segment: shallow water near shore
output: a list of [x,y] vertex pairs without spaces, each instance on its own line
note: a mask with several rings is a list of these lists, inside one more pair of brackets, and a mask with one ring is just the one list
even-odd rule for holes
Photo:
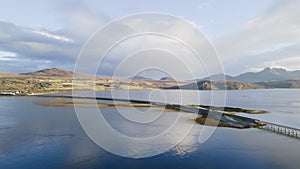
[[[257,129],[244,129],[218,128],[206,142],[201,144],[197,141],[203,125],[195,125],[192,130],[182,142],[165,153],[148,158],[136,159],[122,157],[109,153],[92,142],[82,129],[72,106],[45,106],[34,104],[38,102],[55,101],[55,98],[24,97],[0,97],[0,168],[168,168],[292,168],[297,168],[300,164],[300,140]],[[268,114],[244,114],[246,116],[290,126],[300,128],[300,90],[295,89],[275,90],[257,90],[227,91],[226,106],[259,109],[268,111]],[[120,119],[112,115],[118,113],[115,108],[101,108],[107,119],[111,118],[112,126],[128,135],[137,135],[146,137],[152,133],[147,133],[147,128],[159,132],[167,126],[170,119],[176,116],[176,112],[165,112],[167,116],[155,125],[144,126],[140,130],[134,129],[130,123],[120,123]],[[190,96],[183,100],[183,104],[200,104],[194,99],[200,92],[201,98],[199,103],[210,105],[210,91],[185,91],[184,95]],[[149,99],[149,91],[130,91],[130,97],[145,100]],[[165,91],[169,102],[178,103],[178,91]],[[179,120],[183,126],[192,123],[192,115],[187,113]],[[151,95],[151,99],[157,101],[163,101],[161,95],[157,93]],[[153,150],[158,144],[163,145],[169,140],[161,140],[161,142],[153,143]],[[133,153],[140,148],[130,144],[129,150]],[[110,96],[109,92],[99,92],[96,96]],[[126,91],[117,91],[119,96],[126,96]],[[154,111],[148,113],[158,113]]]

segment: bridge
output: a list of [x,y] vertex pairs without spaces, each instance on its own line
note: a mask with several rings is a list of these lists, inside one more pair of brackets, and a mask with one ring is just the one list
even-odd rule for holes
[[291,127],[278,124],[268,122],[264,122],[267,124],[263,126],[258,127],[261,129],[263,129],[271,132],[275,132],[275,133],[291,137],[295,138],[300,139],[300,129]]

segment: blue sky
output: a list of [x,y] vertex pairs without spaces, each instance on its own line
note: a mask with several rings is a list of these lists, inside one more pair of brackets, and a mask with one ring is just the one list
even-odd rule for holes
[[261,0],[200,0],[180,1],[169,0],[163,1],[154,0],[150,1],[116,0],[105,1],[89,0],[47,0],[39,1],[31,0],[23,1],[11,0],[1,2],[0,13],[0,72],[10,72],[15,73],[33,71],[49,67],[59,67],[72,70],[77,56],[82,46],[91,34],[106,23],[124,16],[142,12],[162,12],[183,18],[195,25],[212,41],[218,52],[225,69],[225,73],[234,75],[246,71],[258,71],[268,66],[273,67],[283,67],[291,70],[300,69],[300,49],[300,27],[299,12],[300,5],[299,1]]

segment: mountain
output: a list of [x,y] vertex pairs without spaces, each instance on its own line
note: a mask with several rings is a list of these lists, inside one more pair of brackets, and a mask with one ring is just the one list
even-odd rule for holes
[[[152,80],[152,79],[139,76],[134,77],[135,80],[129,81],[128,79],[116,78],[97,77],[90,75],[78,73],[74,73],[71,71],[55,68],[50,68],[33,72],[18,74],[0,73],[0,94],[9,95],[28,95],[40,93],[41,94],[47,93],[68,92],[72,91],[75,87],[76,90],[85,90],[89,91],[92,90],[97,91],[117,89],[124,89],[135,90],[140,89],[145,90],[154,89],[165,88],[177,85],[177,84],[182,85],[187,84],[182,82],[166,81]],[[74,83],[73,74],[75,74],[79,81],[74,81],[77,83]]]
[[294,71],[287,71],[286,69],[278,68],[270,68],[268,67],[263,70],[258,72],[249,72],[241,74],[237,76],[231,76],[223,74],[216,74],[202,79],[197,81],[197,83],[190,83],[185,85],[179,86],[174,86],[166,89],[180,89],[203,90],[216,90],[221,89],[221,90],[225,89],[230,90],[252,89],[273,88],[300,88],[300,70]]
[[234,80],[236,79],[232,76],[223,74],[214,74],[216,75],[212,75],[212,76],[201,79],[202,80]]
[[210,80],[208,79],[216,80],[224,80],[224,75],[226,79],[226,80],[230,80],[235,81],[249,83],[256,83],[266,81],[279,81],[295,79],[300,79],[300,70],[294,71],[287,71],[286,69],[280,68],[270,68],[268,67],[263,70],[258,72],[248,72],[241,74],[237,76],[232,76],[220,74],[213,75],[209,78],[210,77],[207,77],[200,80]]
[[23,73],[19,74],[21,75],[32,76],[37,76],[54,77],[73,77],[73,72],[71,71],[61,69],[57,68],[51,68],[47,69],[41,70],[35,72]]
[[249,72],[241,74],[234,78],[234,80],[244,82],[252,83],[256,83],[264,81],[277,81],[288,80],[293,79],[300,78],[300,71],[287,71],[286,69],[278,68],[269,68],[269,67],[259,72],[253,73],[255,72]]
[[177,80],[171,77],[163,77],[159,80],[162,81],[175,81]]
[[193,83],[185,85],[179,86],[175,86],[167,88],[165,89],[178,89],[197,90],[234,90],[253,89],[261,89],[266,87],[262,86],[261,86],[257,84],[253,84],[240,82],[232,81],[220,81],[222,80],[214,81],[205,80],[201,81],[196,82],[198,83]]
[[[47,68],[49,69],[45,69],[33,72],[26,73],[22,73],[18,75],[25,76],[43,77],[50,78],[61,78],[72,79],[74,74],[77,75],[74,77],[78,78],[83,79],[91,79],[96,78],[98,79],[100,77],[95,77],[91,75],[75,72],[75,73],[71,71],[57,68]],[[101,79],[103,79],[102,77]]]
[[153,81],[153,79],[141,76],[136,76],[132,77],[129,79],[134,80],[140,80]]

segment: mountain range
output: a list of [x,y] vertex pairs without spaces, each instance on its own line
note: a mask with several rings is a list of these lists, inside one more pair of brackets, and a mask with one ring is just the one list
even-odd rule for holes
[[[232,90],[254,89],[275,88],[300,88],[300,71],[290,71],[280,68],[265,68],[264,70],[257,72],[249,72],[241,74],[237,76],[232,76],[220,74],[198,80],[190,81],[177,81],[170,77],[163,77],[158,80],[138,76],[130,79],[115,78],[117,79],[102,77],[95,77],[91,75],[76,73],[76,75],[82,82],[80,86],[82,90],[97,90],[120,89],[179,89],[202,90],[225,90],[223,89]],[[0,73],[0,93],[19,93],[25,95],[35,93],[45,93],[56,92],[71,91],[73,87],[72,79],[74,72],[56,68],[50,68],[33,72],[17,74]],[[223,79],[225,75],[226,80]]]
[[249,72],[243,73],[237,76],[233,76],[220,74],[212,75],[212,76],[201,79],[202,80],[210,80],[208,79],[216,80],[224,80],[224,75],[226,79],[226,80],[242,82],[249,83],[256,83],[270,81],[279,81],[295,79],[300,79],[300,70],[293,71],[289,71],[285,69],[281,68],[272,68],[268,67],[263,70],[258,72]]
[[258,72],[248,72],[241,74],[237,76],[233,76],[222,74],[217,74],[198,80],[195,82],[187,84],[180,86],[173,86],[167,89],[180,89],[201,90],[225,90],[223,89],[232,90],[252,89],[275,88],[300,88],[300,70],[293,71],[289,71],[285,69],[279,68],[270,68],[268,67],[263,70]]
[[[234,81],[238,82],[255,84],[257,83],[271,81],[276,81],[295,80],[300,79],[300,70],[293,71],[289,71],[285,69],[281,68],[272,68],[268,67],[258,72],[248,72],[240,74],[236,76],[227,75],[225,74],[215,74],[209,77],[206,77],[202,79],[198,79],[195,81],[223,81],[225,80],[230,81]],[[156,81],[148,77],[138,76],[136,76],[130,79],[135,80],[139,80]],[[162,77],[162,78],[157,81],[176,81],[177,80],[171,77]],[[190,81],[194,81],[196,80],[192,80]]]

